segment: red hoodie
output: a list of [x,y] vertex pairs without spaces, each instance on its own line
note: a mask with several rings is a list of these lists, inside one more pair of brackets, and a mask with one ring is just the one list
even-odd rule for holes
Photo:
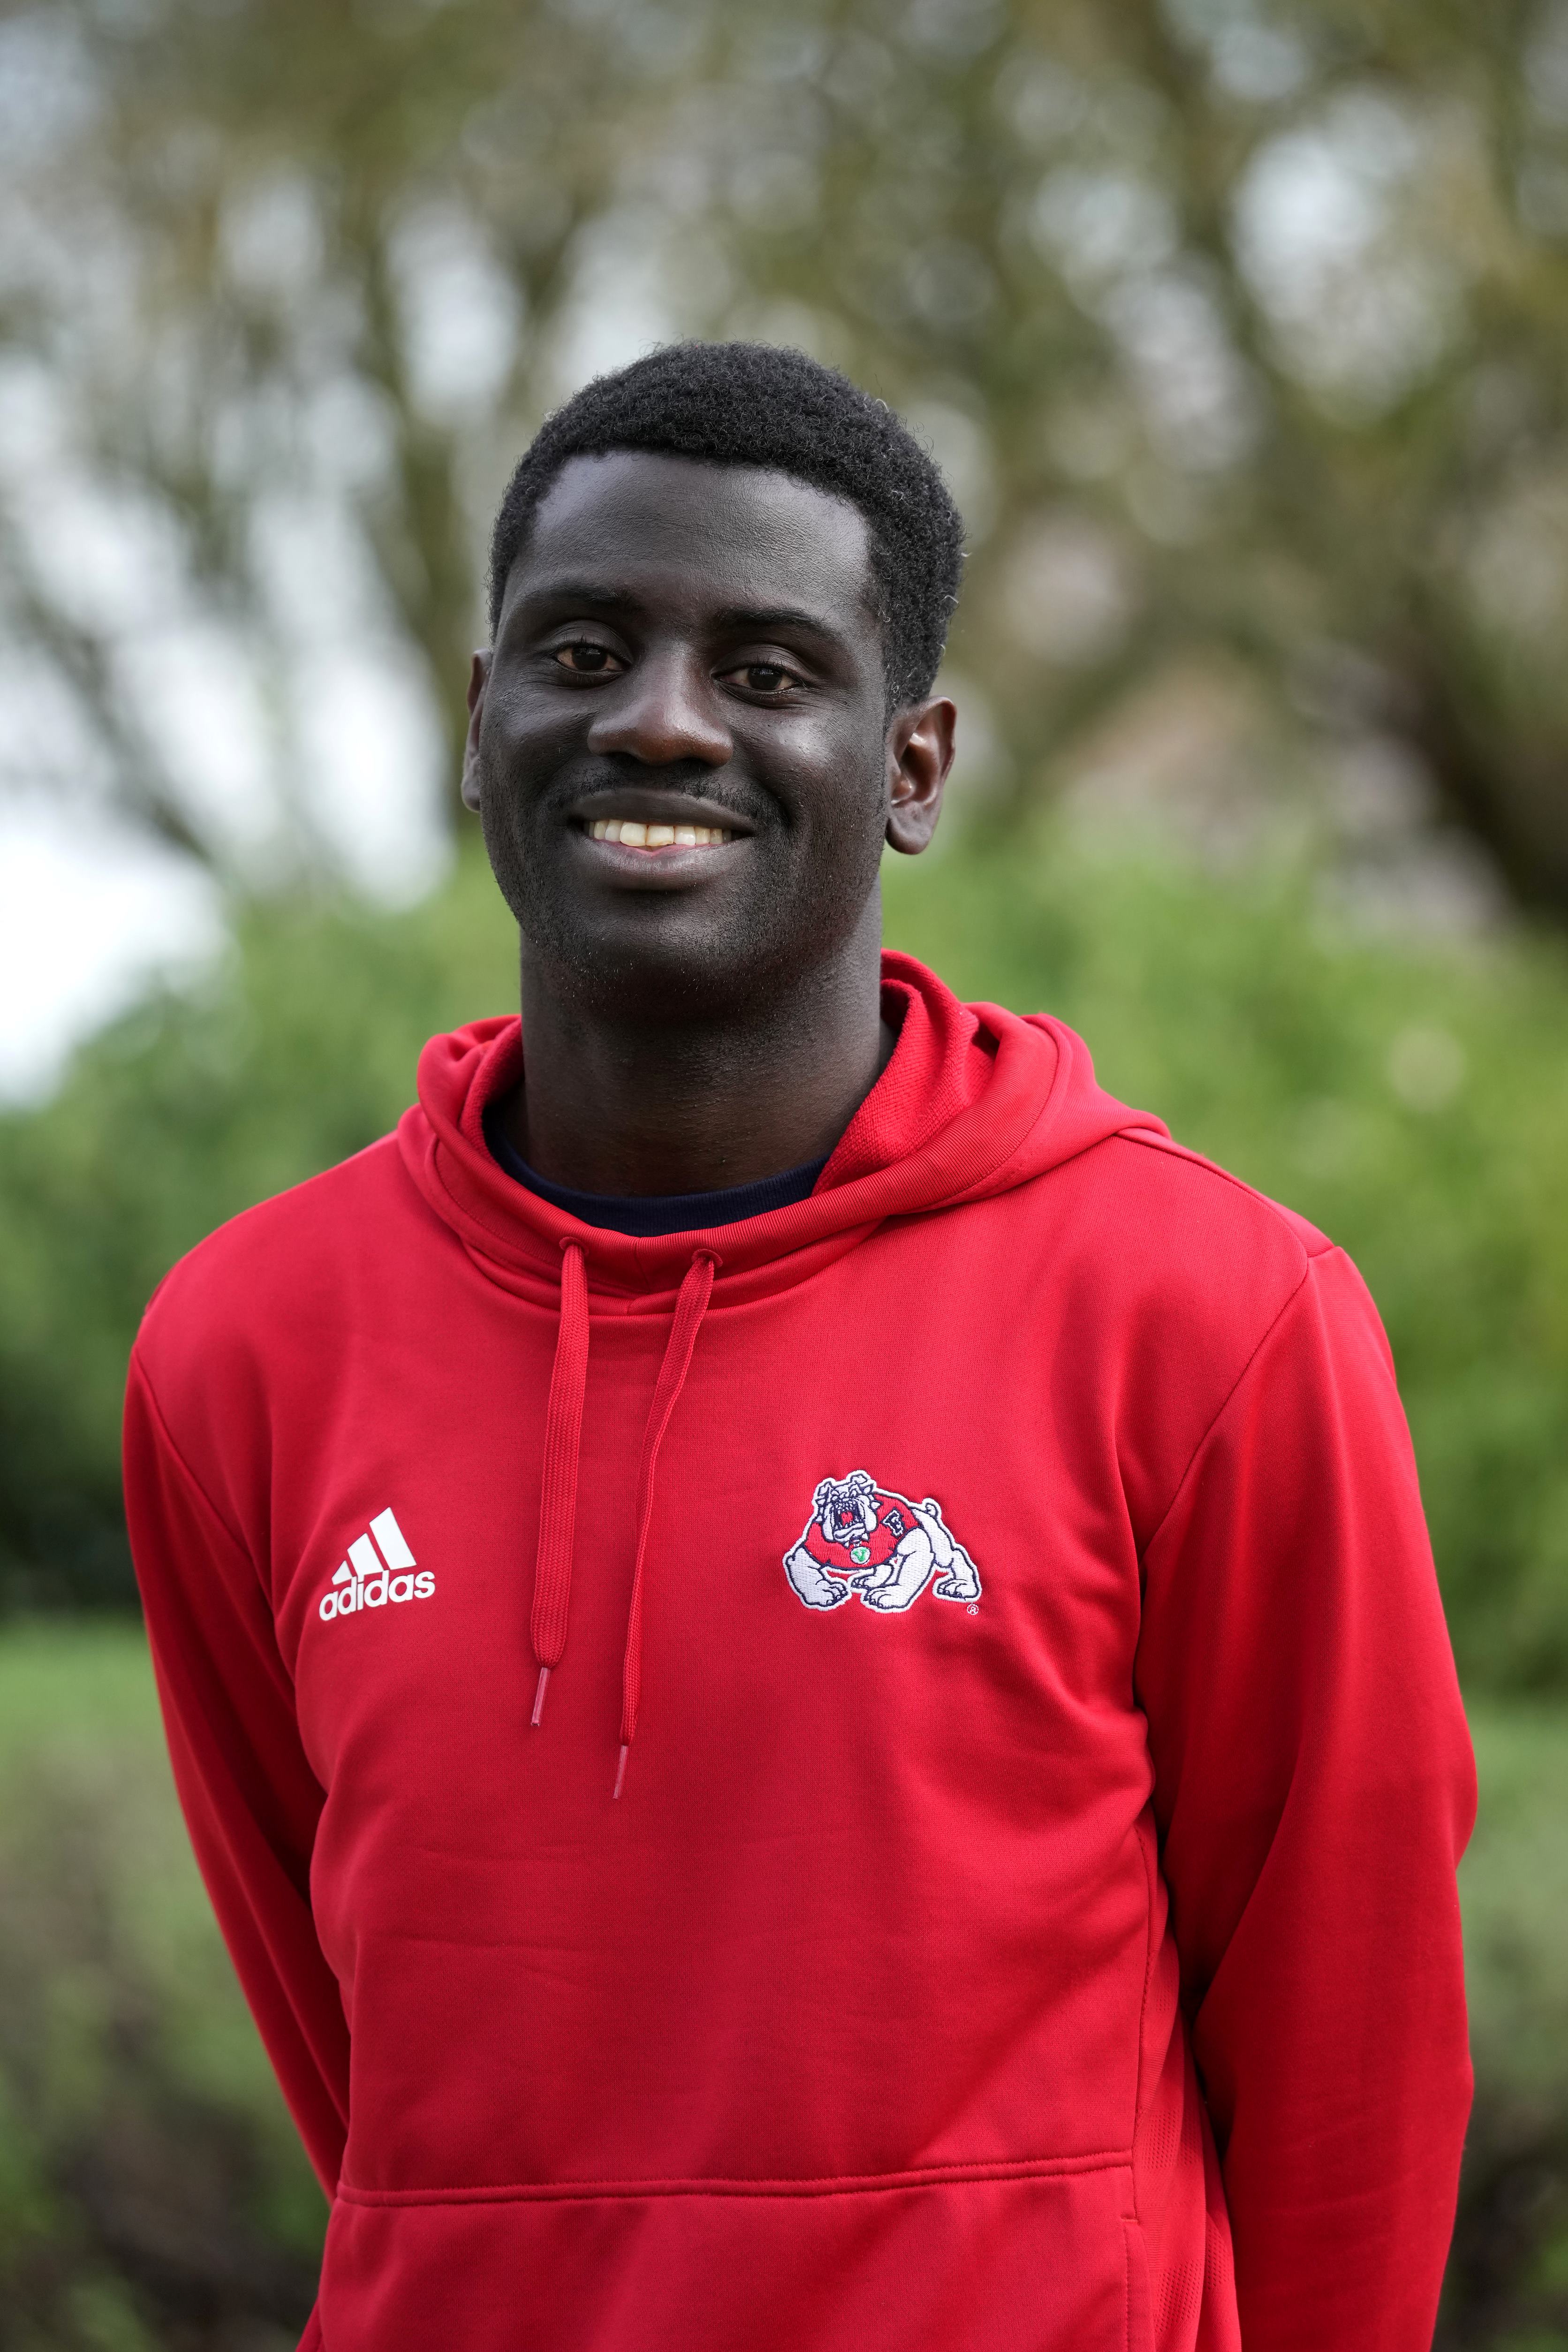
[[311,2344],[344,2352],[1424,2352],[1430,2340],[1469,2094],[1454,1868],[1473,1816],[1472,1766],[1386,1342],[1356,1272],[1325,1239],[1099,1091],[1083,1045],[1056,1021],[959,1003],[920,965],[888,956],[883,992],[897,1048],[808,1200],[734,1226],[646,1240],[583,1226],[510,1180],[486,1150],[481,1113],[522,1074],[518,1022],[495,1019],[431,1042],[397,1136],[223,1228],[171,1274],[137,1341],[128,1410],[129,1509],[177,1778],[205,1878],[256,2017],[333,2206]]

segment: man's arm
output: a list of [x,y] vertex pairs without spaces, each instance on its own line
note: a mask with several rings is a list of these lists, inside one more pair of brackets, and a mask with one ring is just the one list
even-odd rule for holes
[[300,1747],[290,1679],[278,1652],[269,1607],[255,1566],[181,1459],[141,1367],[133,1357],[127,1402],[124,1472],[128,1517],[176,1783],[198,1862],[242,1985],[308,2152],[329,2196],[336,2186],[347,2129],[350,2042],[337,1981],[321,1953],[309,1907],[308,1864],[323,1795]]
[[1392,1365],[1375,1307],[1349,1260],[1331,1250],[1316,1257],[1216,1419],[1148,1549],[1136,1687],[1149,1721],[1162,1852],[1193,2042],[1220,2155],[1234,2235],[1242,2337],[1249,2352],[1428,2352],[1470,2096],[1455,1868],[1474,1819],[1474,1769]]

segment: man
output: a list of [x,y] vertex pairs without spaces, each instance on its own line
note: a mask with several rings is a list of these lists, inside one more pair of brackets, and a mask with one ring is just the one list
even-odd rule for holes
[[673,348],[588,388],[549,422],[516,472],[496,527],[491,648],[475,660],[466,790],[521,939],[521,1013],[431,1041],[398,1135],[214,1234],[162,1287],[138,1341],[128,1415],[131,1517],[182,1800],[231,1952],[333,2209],[311,2343],[333,2352],[1415,2352],[1429,2344],[1469,2096],[1454,1867],[1473,1812],[1471,1763],[1385,1341],[1355,1272],[1328,1242],[1098,1090],[1083,1046],[1056,1021],[960,1003],[911,959],[879,955],[878,857],[930,841],[954,746],[954,707],[931,692],[960,566],[959,524],[936,471],[884,407],[800,355],[738,345]]

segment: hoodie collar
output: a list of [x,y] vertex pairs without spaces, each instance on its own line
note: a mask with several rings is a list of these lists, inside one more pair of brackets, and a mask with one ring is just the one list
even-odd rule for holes
[[558,1290],[563,1246],[579,1247],[598,1304],[666,1306],[700,1249],[713,1258],[719,1287],[736,1297],[800,1280],[889,1218],[927,1213],[1007,1192],[1114,1133],[1133,1129],[1165,1136],[1162,1123],[1117,1102],[1096,1086],[1088,1050],[1068,1027],[1046,1015],[1019,1016],[990,1003],[964,1004],[915,959],[890,951],[883,956],[883,1015],[898,1034],[890,1061],[852,1119],[809,1198],[733,1225],[660,1236],[631,1236],[587,1225],[514,1181],[492,1160],[482,1131],[485,1108],[523,1079],[525,1050],[517,1016],[481,1021],[430,1041],[420,1058],[418,1103],[404,1115],[398,1134],[405,1166],[426,1200],[486,1273],[510,1288]]

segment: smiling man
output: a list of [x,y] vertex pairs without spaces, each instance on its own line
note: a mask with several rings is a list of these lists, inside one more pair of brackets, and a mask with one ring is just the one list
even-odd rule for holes
[[960,571],[959,523],[935,468],[885,408],[798,353],[679,346],[591,385],[549,421],[514,475],[494,535],[491,648],[475,658],[465,790],[521,939],[521,1013],[432,1040],[398,1134],[212,1236],[162,1286],[138,1340],[128,1411],[128,1504],[180,1792],[230,1951],[333,2209],[310,2346],[371,2352],[1424,2352],[1430,2342],[1469,2095],[1454,1868],[1474,1807],[1470,1759],[1386,1345],[1364,1286],[1333,1244],[1098,1089],[1082,1044],[1055,1020],[960,1003],[919,963],[880,952],[879,856],[930,842],[954,747],[954,706],[932,690]]

